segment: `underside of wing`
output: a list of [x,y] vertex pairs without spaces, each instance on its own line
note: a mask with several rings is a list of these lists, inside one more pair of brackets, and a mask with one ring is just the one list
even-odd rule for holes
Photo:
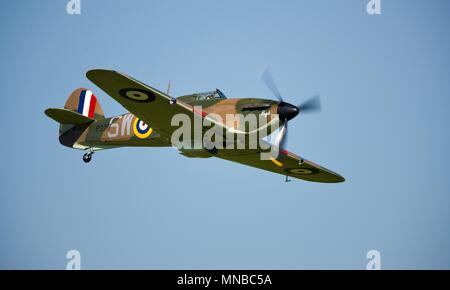
[[217,157],[250,166],[288,176],[313,182],[330,183],[336,183],[345,181],[344,177],[334,172],[285,150],[281,150],[277,158],[278,159],[266,160],[262,160],[260,152],[254,151],[242,151],[237,150],[232,153],[226,150],[216,156]]

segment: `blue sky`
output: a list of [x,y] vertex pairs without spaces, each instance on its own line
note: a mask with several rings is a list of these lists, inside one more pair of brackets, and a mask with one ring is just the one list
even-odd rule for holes
[[[368,16],[364,0],[331,1],[118,1],[82,0],[81,15],[70,16],[65,12],[66,1],[0,1],[0,59],[2,155],[0,170],[0,268],[65,269],[67,250],[76,249],[81,252],[82,268],[171,269],[246,269],[250,268],[267,269],[365,269],[367,262],[366,253],[373,248],[381,253],[382,269],[450,268],[450,234],[448,230],[450,197],[449,152],[450,39],[448,14],[450,4],[447,0],[424,1],[382,1],[382,15]],[[82,152],[61,146],[58,141],[57,124],[44,116],[43,110],[48,107],[62,107],[73,88],[84,86],[94,90],[107,116],[125,112],[121,106],[85,78],[85,71],[95,68],[116,69],[163,90],[171,79],[173,96],[219,88],[229,97],[271,97],[259,78],[259,73],[268,64],[286,100],[296,104],[317,93],[321,94],[323,110],[320,114],[298,117],[290,123],[289,150],[342,174],[347,180],[341,184],[317,184],[300,181],[285,183],[281,176],[217,159],[187,159],[170,148],[124,148],[96,153],[89,166],[81,162]]]

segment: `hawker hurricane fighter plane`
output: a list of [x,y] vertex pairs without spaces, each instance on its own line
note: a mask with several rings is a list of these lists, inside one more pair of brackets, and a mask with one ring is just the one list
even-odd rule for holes
[[[85,162],[91,161],[94,152],[103,149],[138,146],[153,147],[176,147],[183,156],[201,158],[216,157],[284,175],[288,182],[288,176],[314,182],[335,183],[345,181],[342,176],[285,150],[285,138],[288,122],[299,114],[315,111],[320,107],[318,96],[298,106],[284,102],[269,72],[265,71],[261,77],[278,100],[250,98],[242,99],[229,99],[219,90],[174,98],[160,91],[117,71],[97,69],[87,72],[87,78],[122,105],[129,113],[112,117],[106,117],[96,97],[91,90],[84,88],[76,89],[69,97],[63,109],[51,108],[44,111],[47,116],[60,123],[59,134],[60,143],[68,147],[85,150],[83,158]],[[205,139],[205,135],[212,126],[218,127],[221,137],[230,135],[234,137],[219,142],[225,146],[204,146],[182,146],[174,145],[173,136],[179,128],[180,119],[195,122],[200,119],[200,134],[196,133],[194,128],[182,136],[191,144]],[[261,120],[261,116],[265,117],[265,122],[258,121],[256,126],[243,125],[239,118],[228,123],[228,116],[237,114]],[[264,130],[268,133],[278,132],[274,142],[267,141],[258,134]],[[258,146],[250,147],[246,143],[251,136],[257,136]],[[273,123],[280,124],[277,130],[270,130]],[[261,158],[263,153],[269,154],[270,158]],[[179,121],[174,120],[181,115]]]

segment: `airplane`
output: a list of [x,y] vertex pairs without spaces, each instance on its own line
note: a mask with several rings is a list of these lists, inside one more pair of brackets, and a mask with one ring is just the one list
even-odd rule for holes
[[[94,152],[104,149],[124,147],[174,147],[171,141],[171,137],[177,129],[172,123],[172,118],[178,114],[182,114],[192,120],[196,118],[205,121],[210,121],[210,125],[218,125],[224,134],[228,133],[236,135],[236,141],[231,138],[231,144],[226,141],[221,149],[209,146],[190,148],[179,148],[179,153],[187,157],[196,158],[206,158],[215,157],[273,172],[285,176],[288,183],[290,177],[313,182],[336,183],[345,181],[344,177],[332,171],[285,150],[288,122],[300,114],[314,112],[320,110],[320,101],[318,95],[298,106],[293,105],[284,101],[269,71],[265,70],[262,75],[262,79],[278,100],[251,98],[227,98],[224,93],[217,89],[211,92],[186,95],[175,98],[169,95],[170,83],[166,94],[127,75],[114,70],[94,69],[85,73],[88,79],[123,106],[129,112],[118,116],[106,117],[95,95],[88,88],[79,88],[73,91],[67,100],[64,108],[50,108],[45,110],[46,115],[60,124],[59,131],[59,140],[62,145],[72,148],[84,150],[83,161],[87,163],[91,161]],[[261,145],[256,148],[236,148],[237,137],[243,136],[248,140],[251,132],[262,131],[263,124],[258,122],[256,129],[239,126],[238,122],[231,123],[223,121],[227,114],[238,114],[259,116],[264,115],[269,123],[277,121],[281,124],[274,145],[258,137]],[[272,152],[273,147],[279,149],[276,155],[266,160],[261,158],[261,152]],[[202,126],[200,139],[205,133],[209,126]],[[223,118],[222,120],[209,117],[213,114]],[[265,130],[269,126],[265,123]]]

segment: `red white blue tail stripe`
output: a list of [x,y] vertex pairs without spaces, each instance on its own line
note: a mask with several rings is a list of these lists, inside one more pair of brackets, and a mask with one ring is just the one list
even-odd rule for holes
[[97,101],[96,97],[95,96],[91,91],[87,90],[84,90],[80,92],[78,108],[77,112],[81,114],[90,118],[94,118],[94,114]]

